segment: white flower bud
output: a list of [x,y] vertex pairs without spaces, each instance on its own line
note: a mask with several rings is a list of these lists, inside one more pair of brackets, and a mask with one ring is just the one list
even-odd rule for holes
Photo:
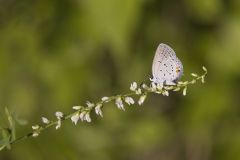
[[138,100],[138,104],[141,105],[143,104],[145,100],[147,95],[145,94],[139,97],[141,98]]
[[109,97],[102,97],[102,99],[100,99],[104,102],[108,102],[109,101]]
[[43,117],[41,118],[43,123],[45,124],[49,124],[51,122],[45,117]]
[[199,76],[195,73],[191,73],[191,74],[193,77],[197,77]]
[[186,96],[187,88],[186,86],[183,90],[183,95]]
[[201,82],[204,83],[205,83],[205,77],[203,75],[201,78]]
[[73,106],[72,108],[75,110],[79,110],[83,107],[81,106]]
[[32,137],[38,137],[39,135],[39,133],[37,132],[33,132],[32,135]]
[[35,125],[33,126],[32,127],[33,130],[37,130],[41,127],[39,125]]
[[206,66],[205,68],[203,65],[202,69],[206,72],[207,72]]

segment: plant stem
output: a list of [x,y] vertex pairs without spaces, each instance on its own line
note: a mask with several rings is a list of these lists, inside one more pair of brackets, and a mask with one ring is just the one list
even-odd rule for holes
[[[109,97],[107,98],[109,98],[107,102],[103,101],[99,101],[95,104],[101,103],[101,104],[110,102],[116,100],[119,96],[123,98],[126,97],[133,96],[137,96],[146,95],[149,93],[156,93],[160,94],[164,92],[164,91],[168,91],[173,90],[177,88],[179,88],[181,89],[186,87],[187,85],[192,84],[193,84],[197,81],[205,78],[206,74],[207,74],[207,70],[203,70],[205,71],[205,73],[199,76],[194,77],[191,81],[180,82],[175,86],[174,86],[171,88],[170,89],[164,88],[160,90],[153,90],[150,86],[150,89],[146,89],[140,94],[136,94],[135,92],[131,92],[123,95],[117,95]],[[14,144],[19,141],[22,140],[26,139],[30,137],[33,137],[33,135],[35,131],[32,131],[27,134],[17,138],[9,142],[9,144]],[[45,130],[57,124],[58,124],[59,119],[55,121],[52,121],[48,124],[44,125],[46,126],[41,126],[37,131],[40,133]],[[60,119],[61,123],[62,122],[69,119],[74,115],[79,113],[81,111],[79,110],[76,111],[67,115]],[[91,112],[91,110],[95,107],[90,108],[86,108],[86,107],[82,109],[89,112]]]

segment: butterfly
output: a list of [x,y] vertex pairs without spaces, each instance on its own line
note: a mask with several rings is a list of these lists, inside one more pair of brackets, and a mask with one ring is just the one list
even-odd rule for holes
[[176,85],[176,82],[182,77],[183,73],[183,66],[181,62],[177,57],[176,54],[173,49],[169,46],[165,44],[161,43],[158,47],[155,53],[152,66],[152,72],[153,78],[150,78],[150,80],[154,83],[162,85],[160,86],[167,85]]

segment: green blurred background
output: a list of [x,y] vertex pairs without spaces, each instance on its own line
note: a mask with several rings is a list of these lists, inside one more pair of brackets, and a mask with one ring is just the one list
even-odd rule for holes
[[143,106],[135,106],[127,107],[125,112],[118,110],[113,103],[104,107],[104,118],[93,116],[93,123],[80,123],[75,127],[70,121],[64,122],[60,130],[50,129],[42,133],[40,137],[19,142],[12,146],[12,150],[5,150],[0,153],[0,160],[41,160],[45,159],[62,160],[96,160],[129,160],[203,160],[214,159],[219,160],[240,159],[240,107],[239,103],[240,91],[240,0],[235,0],[100,0],[0,0],[0,123],[3,127],[6,123],[3,110],[6,105],[21,117],[29,121],[27,126],[17,126],[17,136],[30,132],[32,124],[40,123],[40,117],[45,116],[51,119],[55,118],[54,113],[59,110],[69,114],[73,105],[84,105],[87,99],[94,102],[105,96],[128,92],[130,83],[134,81],[140,82],[151,75],[151,64],[156,49],[159,43],[164,42],[173,47],[184,66],[184,73],[183,80],[188,80],[191,72],[202,73],[201,66],[205,65],[209,71],[205,86],[199,83],[188,88],[188,93],[186,98],[180,93],[170,93],[169,97],[154,95],[149,96]]

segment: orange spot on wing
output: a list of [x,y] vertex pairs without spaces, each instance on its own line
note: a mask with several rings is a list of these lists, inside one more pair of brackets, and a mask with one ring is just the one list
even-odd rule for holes
[[180,68],[181,67],[176,67],[176,73],[179,73],[181,71]]

